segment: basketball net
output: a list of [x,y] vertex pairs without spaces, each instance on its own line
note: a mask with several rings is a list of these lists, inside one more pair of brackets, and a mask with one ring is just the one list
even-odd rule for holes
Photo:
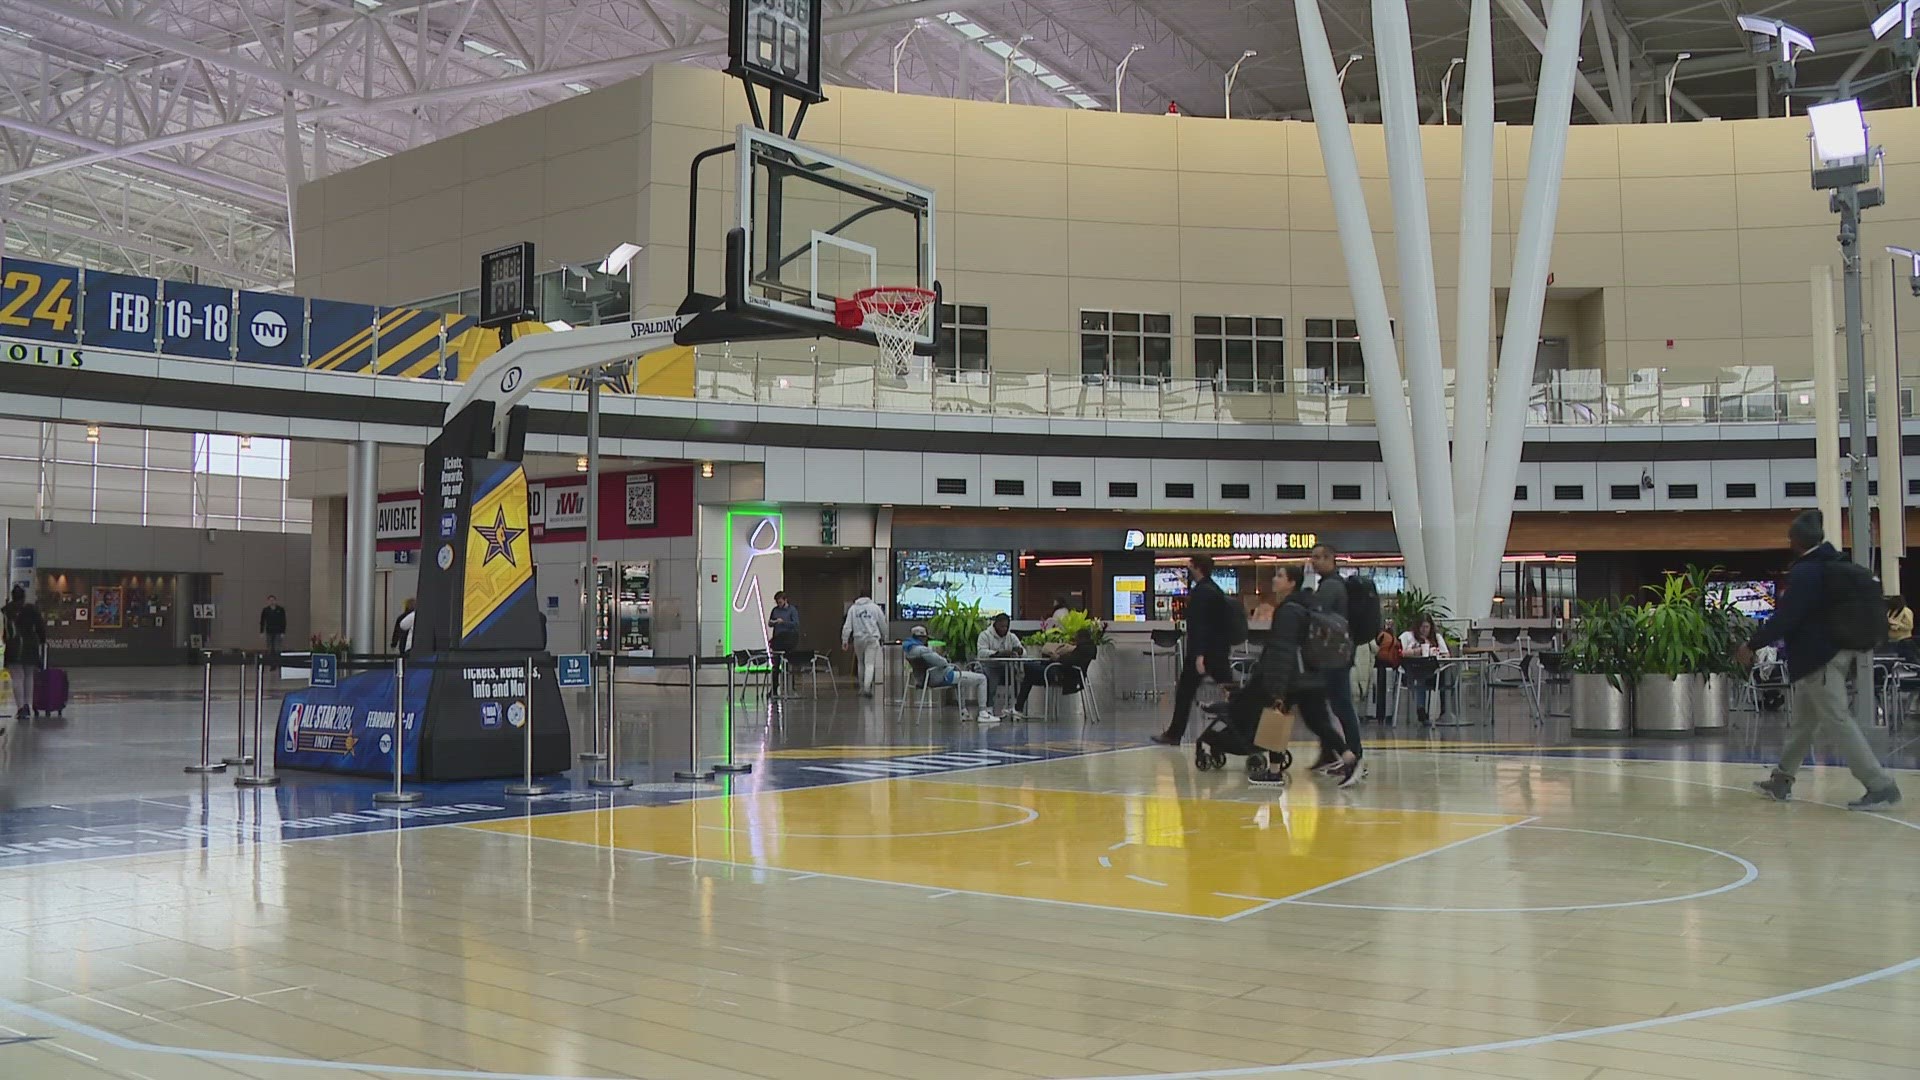
[[896,378],[904,379],[910,374],[916,342],[928,334],[937,297],[932,291],[909,286],[887,286],[867,289],[857,292],[851,301],[840,301],[836,309],[836,321],[845,329],[863,328],[873,334],[882,355],[883,368]]

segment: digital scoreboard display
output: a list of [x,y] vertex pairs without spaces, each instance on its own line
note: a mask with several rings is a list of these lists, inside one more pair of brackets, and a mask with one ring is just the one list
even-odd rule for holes
[[729,48],[730,57],[729,74],[811,102],[823,101],[819,69],[821,16],[820,0],[732,0]]
[[529,241],[482,254],[480,270],[480,304],[479,325],[483,327],[498,327],[531,318],[534,313],[534,247]]

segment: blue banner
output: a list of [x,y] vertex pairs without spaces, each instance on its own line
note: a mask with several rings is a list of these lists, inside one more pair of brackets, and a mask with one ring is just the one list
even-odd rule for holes
[[[394,677],[391,671],[366,671],[346,678],[335,688],[313,688],[288,694],[282,703],[276,731],[275,768],[292,768],[341,773],[391,775],[394,719]],[[432,677],[429,670],[415,669],[406,672],[403,748],[406,775],[417,776],[419,768],[419,733]]]
[[338,657],[332,653],[317,652],[310,654],[310,686],[314,688],[332,689],[337,687],[338,679]]
[[0,336],[70,344],[78,343],[79,323],[80,271],[75,268],[12,258],[0,259]]
[[314,369],[340,371],[363,371],[372,363],[374,354],[374,334],[376,309],[370,305],[315,299],[309,303],[308,357],[307,366]]
[[161,311],[161,351],[166,354],[220,360],[231,360],[234,337],[234,294],[233,289],[167,280],[164,284]]
[[155,279],[86,269],[83,276],[83,342],[90,347],[152,353],[156,351],[158,283]]
[[557,666],[557,684],[562,687],[590,687],[592,670],[589,654],[560,654],[555,657]]
[[439,379],[442,371],[441,334],[444,318],[440,313],[408,308],[384,308],[379,308],[377,340],[377,373],[413,378]]
[[304,362],[307,332],[306,299],[302,297],[242,291],[238,295],[238,315],[235,332],[238,344],[236,356],[239,361],[301,367]]

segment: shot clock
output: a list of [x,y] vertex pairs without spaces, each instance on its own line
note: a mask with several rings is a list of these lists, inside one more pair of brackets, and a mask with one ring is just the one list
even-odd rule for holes
[[534,281],[534,245],[530,242],[522,242],[483,254],[480,269],[480,303],[479,326],[489,328],[503,326],[533,318],[535,310]]
[[812,104],[822,101],[820,72],[821,36],[821,0],[732,0],[728,74]]

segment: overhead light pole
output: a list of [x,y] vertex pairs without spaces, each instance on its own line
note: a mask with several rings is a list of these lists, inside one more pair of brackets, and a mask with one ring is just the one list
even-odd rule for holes
[[1791,92],[1796,82],[1798,54],[1815,52],[1814,39],[1805,32],[1781,20],[1769,17],[1740,14],[1736,18],[1737,25],[1751,36],[1755,55],[1773,53],[1777,41],[1779,54],[1772,59],[1764,70],[1786,88],[1783,94],[1787,115],[1791,115]]
[[1233,89],[1239,70],[1246,61],[1257,56],[1257,51],[1249,49],[1244,51],[1239,59],[1226,74],[1224,82],[1224,114],[1226,118],[1231,119],[1231,97]]
[[1454,57],[1450,62],[1443,76],[1441,87],[1440,114],[1442,126],[1449,126],[1448,110],[1449,106],[1451,80],[1455,68],[1465,62],[1465,57]]
[[1665,80],[1665,122],[1670,124],[1673,120],[1673,94],[1678,69],[1681,63],[1691,57],[1691,53],[1683,51],[1678,53],[1671,66]]
[[1336,74],[1337,85],[1343,90],[1348,71],[1353,65],[1363,59],[1363,55],[1359,53],[1352,53]]
[[[1812,188],[1830,192],[1830,209],[1841,217],[1839,239],[1843,264],[1843,294],[1847,357],[1851,550],[1854,562],[1871,569],[1872,553],[1867,446],[1867,387],[1862,278],[1863,262],[1859,246],[1860,212],[1885,204],[1884,187],[1869,187],[1872,165],[1883,153],[1872,146],[1857,98],[1816,105],[1806,110],[1811,123]],[[1856,694],[1855,715],[1865,729],[1870,727],[1874,701],[1871,692]],[[1861,687],[1868,686],[1866,671],[1855,671]],[[1883,401],[1883,407],[1898,408],[1896,397]]]
[[1011,88],[1013,68],[1023,46],[1033,39],[1033,35],[1021,35],[1005,59],[1003,83],[1003,102],[1011,105]]
[[893,93],[898,94],[900,90],[900,68],[904,50],[910,40],[928,21],[924,18],[916,18],[907,32],[893,48],[892,55]]
[[1131,45],[1126,55],[1116,68],[1115,81],[1115,92],[1114,111],[1118,113],[1123,111],[1122,92],[1122,86],[1126,72],[1134,55],[1146,47],[1137,43]]

